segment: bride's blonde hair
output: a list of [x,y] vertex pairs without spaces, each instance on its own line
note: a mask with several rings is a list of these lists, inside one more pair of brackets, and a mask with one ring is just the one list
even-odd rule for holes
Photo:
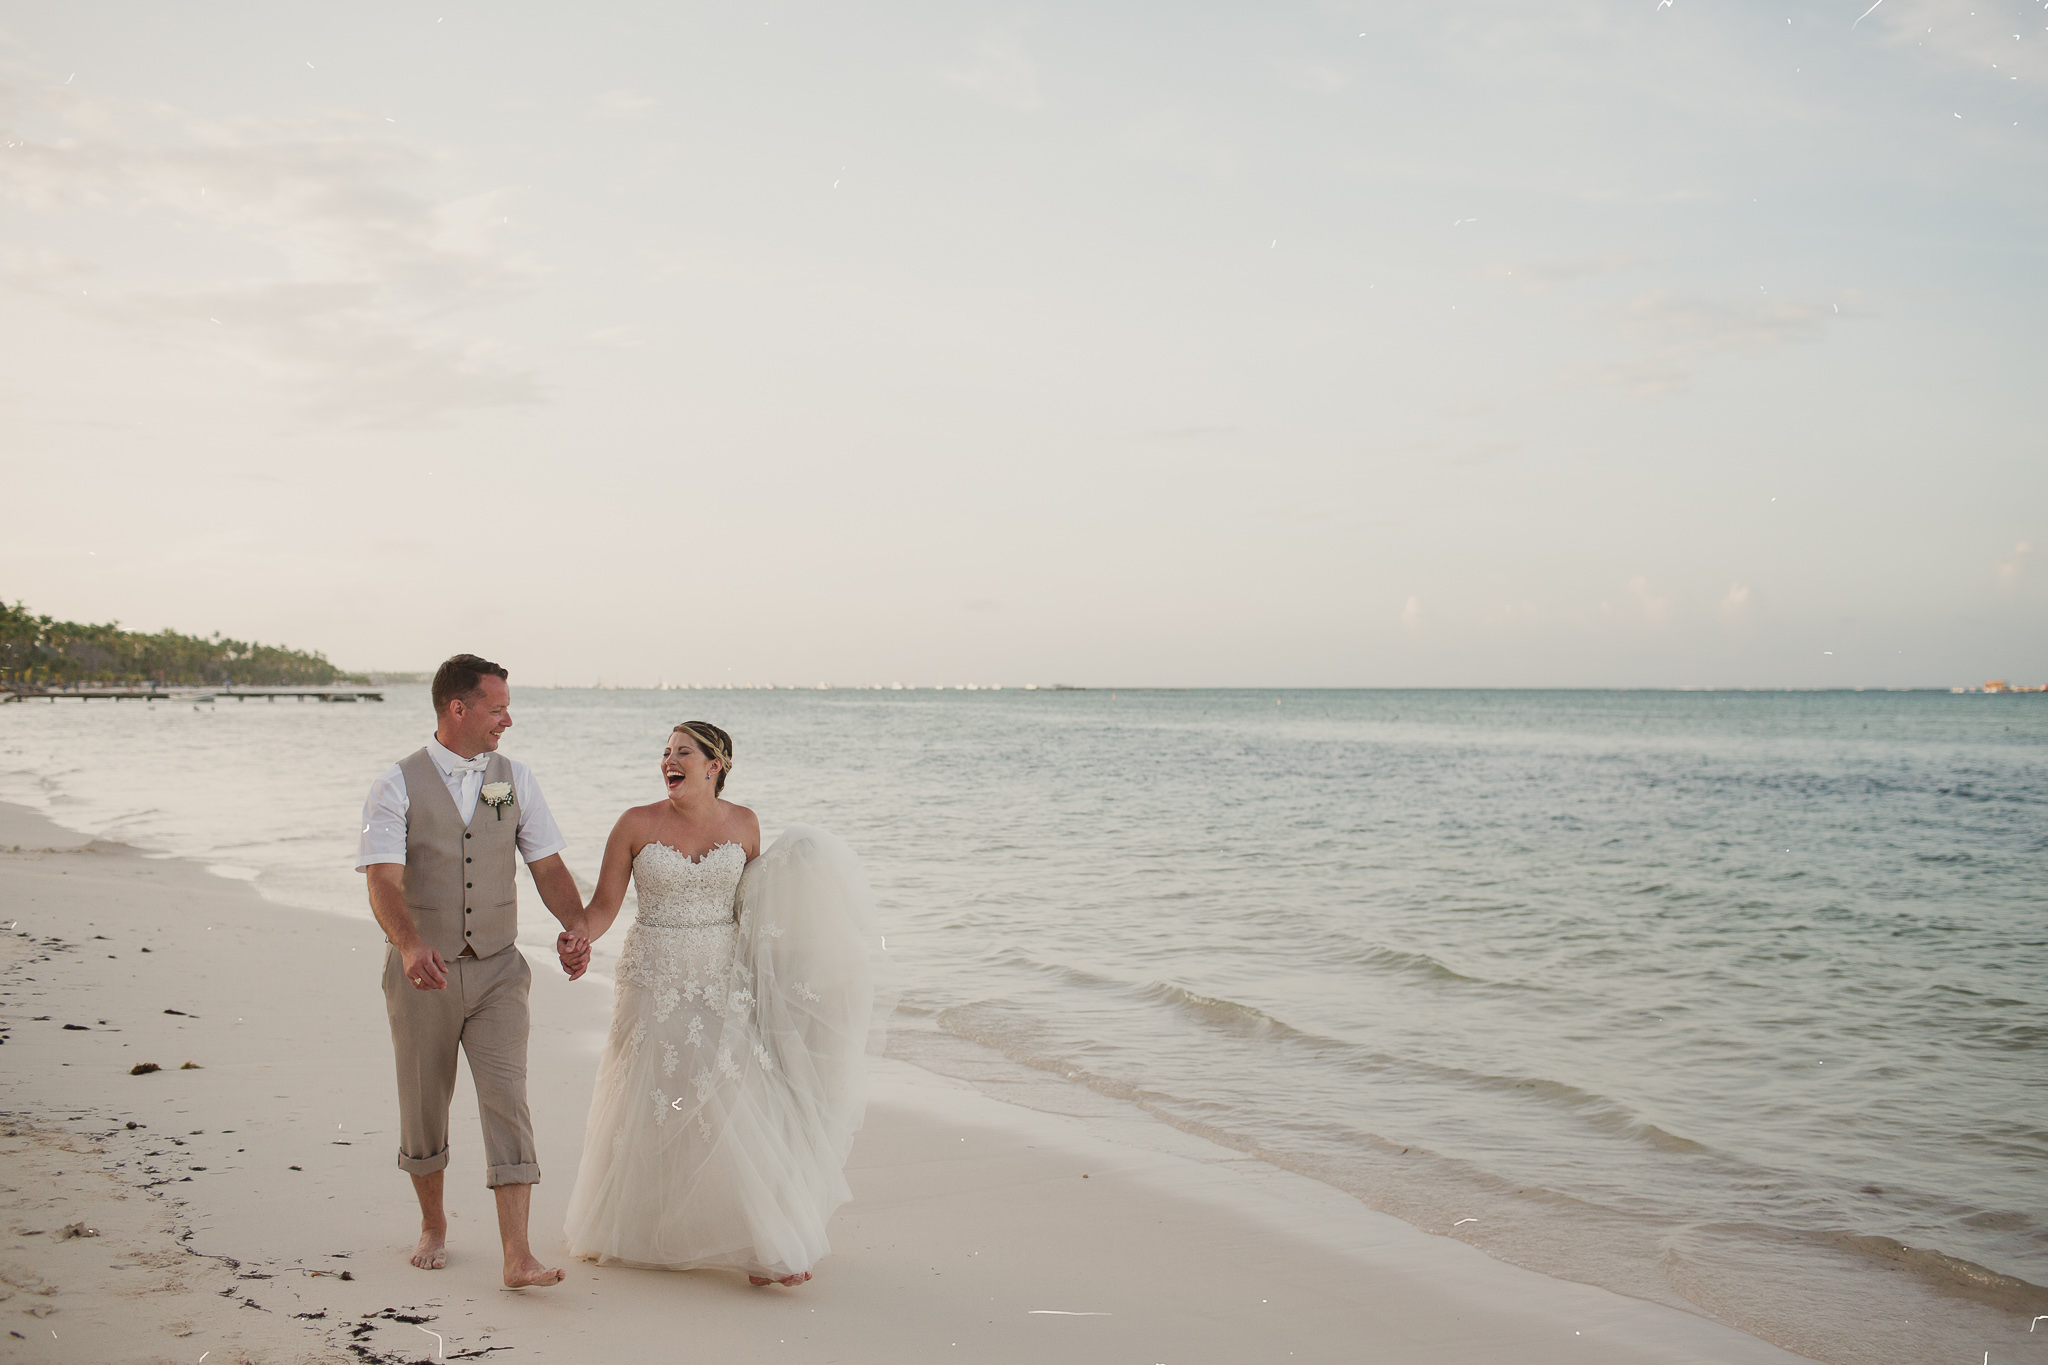
[[688,735],[705,756],[721,764],[714,791],[721,794],[727,778],[733,767],[731,736],[721,728],[705,721],[690,721],[675,725],[671,733]]

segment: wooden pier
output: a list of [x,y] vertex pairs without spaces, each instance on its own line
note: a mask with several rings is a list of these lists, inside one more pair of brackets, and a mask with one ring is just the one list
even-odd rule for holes
[[46,687],[8,683],[0,693],[0,703],[23,702],[30,700],[79,700],[200,702],[264,700],[272,702],[282,699],[331,703],[383,702],[383,690],[348,686],[279,687],[179,685],[87,687]]

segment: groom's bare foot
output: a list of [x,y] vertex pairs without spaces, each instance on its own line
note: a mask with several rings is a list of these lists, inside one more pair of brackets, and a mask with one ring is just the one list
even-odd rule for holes
[[529,1254],[516,1259],[507,1259],[503,1281],[508,1288],[553,1286],[565,1279],[565,1272],[559,1269],[547,1268]]
[[410,1259],[413,1266],[423,1269],[434,1270],[445,1268],[447,1263],[446,1244],[446,1226],[439,1229],[424,1226],[417,1247]]
[[531,1253],[528,1231],[532,1185],[528,1183],[498,1185],[494,1189],[504,1260],[504,1283],[508,1288],[545,1287],[561,1283],[565,1278],[564,1271],[543,1266]]
[[809,1281],[812,1277],[809,1272],[803,1272],[784,1277],[774,1278],[755,1276],[749,1276],[750,1284],[754,1286],[765,1286],[772,1283],[790,1287]]

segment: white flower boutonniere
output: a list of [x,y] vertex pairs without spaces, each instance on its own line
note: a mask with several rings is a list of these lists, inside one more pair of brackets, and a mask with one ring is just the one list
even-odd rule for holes
[[486,783],[480,790],[480,799],[494,808],[498,819],[502,820],[504,808],[512,803],[513,795],[512,784],[505,782]]

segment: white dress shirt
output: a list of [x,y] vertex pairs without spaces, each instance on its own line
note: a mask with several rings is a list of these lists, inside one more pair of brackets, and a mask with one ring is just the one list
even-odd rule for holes
[[[395,763],[374,782],[364,808],[356,871],[362,872],[375,863],[406,864],[406,824],[410,800],[401,768]],[[567,847],[537,782],[526,765],[508,757],[518,821],[517,844],[522,859],[530,864],[559,852]],[[465,824],[473,818],[483,783],[488,751],[468,761],[429,737],[425,748],[443,779]]]

